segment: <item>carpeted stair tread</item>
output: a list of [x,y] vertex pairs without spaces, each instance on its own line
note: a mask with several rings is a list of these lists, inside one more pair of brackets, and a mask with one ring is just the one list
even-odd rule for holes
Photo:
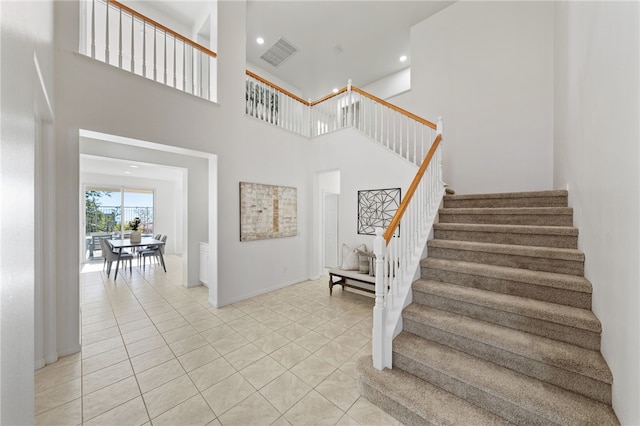
[[444,200],[451,199],[465,200],[486,199],[494,199],[517,198],[553,197],[568,197],[568,191],[564,190],[547,190],[545,191],[513,192],[499,193],[468,194],[458,195],[446,195]]
[[[394,339],[394,366],[407,370],[426,380],[433,380],[440,386],[454,393],[459,392],[468,400],[517,424],[566,424],[615,425],[619,424],[611,407],[580,395],[543,382],[437,343],[426,340],[405,331]],[[472,420],[468,419],[464,424],[472,424]]]
[[456,250],[520,256],[555,259],[580,262],[584,262],[584,253],[577,249],[529,246],[522,246],[506,244],[482,243],[476,242],[445,240],[437,240],[436,239],[428,241],[428,247]]
[[568,207],[519,207],[507,208],[479,207],[477,208],[441,208],[439,211],[440,214],[465,215],[537,215],[541,216],[548,215],[573,215],[573,209]]
[[433,226],[435,230],[443,230],[475,232],[493,232],[521,234],[536,234],[549,235],[578,236],[578,229],[574,227],[562,226],[546,226],[524,225],[492,224],[451,223],[438,223]]
[[453,260],[433,258],[427,257],[421,261],[421,266],[438,269],[459,272],[464,274],[484,276],[499,279],[561,289],[590,294],[592,293],[592,287],[589,281],[582,277],[571,275],[540,271],[534,271],[525,269],[483,264]]
[[356,370],[358,377],[358,389],[372,401],[406,425],[417,424],[430,424],[443,425],[468,424],[472,419],[474,425],[509,425],[509,422],[458,397],[399,369],[386,369],[381,371],[374,369],[370,356],[364,356],[357,361]]
[[577,228],[566,226],[546,226],[524,225],[494,224],[482,224],[460,223],[436,223],[433,227],[437,230],[457,230],[483,232],[507,232],[521,234],[535,234],[558,235],[577,236],[579,232]]
[[553,340],[456,314],[420,305],[413,303],[403,310],[403,318],[430,327],[514,354],[536,362],[547,364],[563,370],[587,377],[609,385],[612,383],[612,375],[604,360],[599,352],[582,348],[577,346]]
[[444,207],[449,208],[474,207],[568,207],[568,196],[566,191],[540,191],[538,192],[523,192],[509,193],[487,194],[453,195],[448,195],[444,197]]
[[546,226],[524,225],[494,224],[459,223],[438,223],[433,226],[435,239],[469,241],[505,244],[571,248],[577,248],[578,234],[577,228],[566,226]]
[[478,275],[538,285],[591,294],[592,289],[591,284],[586,278],[573,275],[559,274],[554,272],[532,271],[528,269],[512,268],[507,266],[487,265],[481,263],[465,262],[457,260],[439,259],[432,257],[427,257],[420,262],[422,267],[426,267],[459,272],[470,275]]
[[601,333],[601,323],[590,310],[583,309],[534,300],[527,298],[497,293],[484,290],[427,280],[418,280],[413,283],[413,291],[419,291],[465,302],[507,312],[581,329],[596,333]]
[[495,224],[527,225],[542,226],[573,226],[573,209],[566,207],[493,207],[461,207],[455,208],[447,207],[439,209],[439,223],[472,223]]

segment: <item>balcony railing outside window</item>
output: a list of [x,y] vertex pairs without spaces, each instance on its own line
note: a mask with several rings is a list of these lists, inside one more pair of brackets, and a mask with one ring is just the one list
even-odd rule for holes
[[81,3],[82,9],[81,52],[95,59],[185,92],[209,100],[216,101],[212,98],[215,70],[216,54],[208,49],[133,10],[113,0],[88,0]]

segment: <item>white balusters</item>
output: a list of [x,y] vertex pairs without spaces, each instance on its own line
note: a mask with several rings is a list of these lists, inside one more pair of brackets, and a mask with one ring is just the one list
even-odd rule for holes
[[110,41],[109,32],[109,8],[108,3],[106,3],[105,18],[105,61],[108,65],[110,63],[109,59],[109,53],[110,55],[109,48]]
[[130,55],[130,64],[131,68],[130,71],[134,73],[135,73],[135,37],[134,38],[135,30],[135,19],[132,15],[131,18],[131,41],[130,50],[131,48]]
[[[372,352],[373,364],[376,369],[392,368],[392,342],[397,325],[401,318],[402,310],[409,302],[413,278],[420,267],[421,256],[434,222],[438,207],[444,194],[444,185],[442,181],[442,162],[440,142],[442,134],[438,133],[425,160],[429,162],[421,166],[414,182],[410,187],[402,203],[408,203],[399,223],[392,236],[383,233],[383,229],[377,229],[374,250],[376,257],[376,297],[373,315]],[[440,118],[438,128],[442,130],[442,123]]]
[[[143,76],[158,82],[206,99],[211,99],[211,60],[215,58],[215,53],[190,41],[122,4],[112,0],[83,0],[87,6],[82,8],[82,19],[81,38],[83,45],[82,52],[93,58]],[[187,45],[191,52],[187,54]],[[178,72],[182,67],[182,75]]]
[[95,44],[96,36],[96,21],[95,12],[96,4],[96,0],[91,0],[90,26],[91,38],[90,42],[91,46],[91,57],[94,58],[96,57],[96,42]]

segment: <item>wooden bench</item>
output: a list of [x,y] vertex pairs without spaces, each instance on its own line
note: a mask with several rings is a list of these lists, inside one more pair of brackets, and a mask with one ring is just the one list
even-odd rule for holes
[[[348,287],[371,293],[375,293],[375,277],[368,274],[360,273],[357,271],[348,271],[335,268],[330,268],[329,273],[330,278],[329,283],[330,296],[334,285],[341,285],[343,288]],[[347,280],[356,282],[361,284],[355,284],[347,282]],[[338,281],[334,281],[334,277],[338,277]]]

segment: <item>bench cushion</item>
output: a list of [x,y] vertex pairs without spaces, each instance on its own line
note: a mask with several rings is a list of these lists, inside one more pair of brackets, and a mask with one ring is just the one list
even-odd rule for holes
[[334,268],[329,269],[329,273],[332,275],[340,276],[345,278],[368,283],[375,284],[375,276],[371,276],[368,274],[360,273],[357,271],[347,271]]

